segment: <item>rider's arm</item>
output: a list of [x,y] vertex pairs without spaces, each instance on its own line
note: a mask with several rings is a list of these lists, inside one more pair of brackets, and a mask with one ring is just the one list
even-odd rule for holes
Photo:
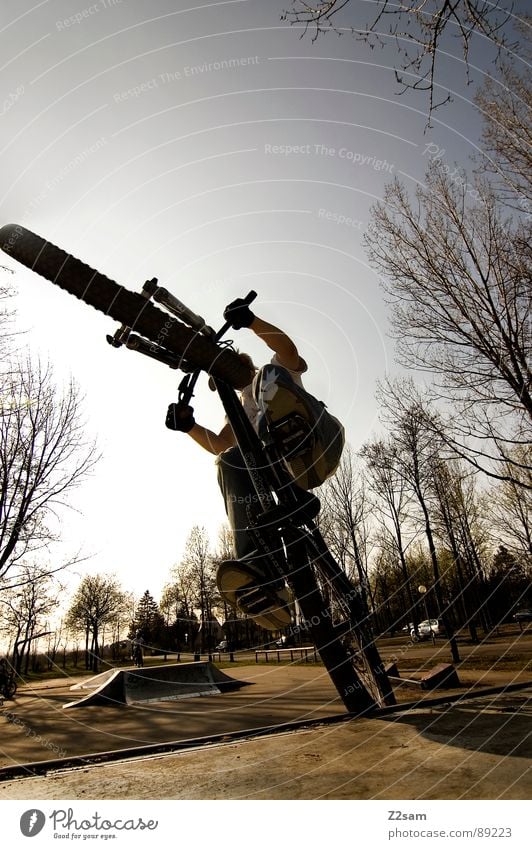
[[213,454],[217,455],[236,444],[234,434],[228,422],[222,429],[218,435],[210,430],[196,423],[188,432],[189,436],[203,448]]
[[288,369],[294,370],[298,370],[300,359],[296,345],[282,330],[258,317],[254,316],[253,320],[249,327],[277,356],[278,364]]

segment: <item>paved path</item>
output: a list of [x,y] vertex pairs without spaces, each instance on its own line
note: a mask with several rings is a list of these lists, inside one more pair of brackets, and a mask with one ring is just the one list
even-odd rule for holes
[[503,697],[478,699],[461,705],[419,710],[384,720],[364,719],[180,753],[60,772],[43,777],[8,782],[0,786],[0,796],[5,799],[384,799],[529,799],[532,791],[532,748],[530,740],[532,689]]
[[[532,789],[531,704],[532,688],[500,696],[484,697],[454,705],[423,708],[384,719],[362,719],[177,753],[54,773],[0,784],[0,799],[239,799],[310,799],[321,798],[388,799],[530,798]],[[235,670],[234,675],[253,684],[236,692],[182,701],[123,707],[97,707],[63,711],[62,704],[72,696],[67,689],[44,687],[21,690],[10,716],[2,715],[2,765],[57,757],[51,746],[61,747],[65,756],[168,740],[179,740],[274,725],[284,722],[345,714],[322,667],[252,666]],[[482,685],[504,683],[502,675],[483,676]]]
[[285,722],[317,718],[346,712],[322,666],[292,667],[273,665],[234,668],[233,677],[251,683],[240,690],[184,700],[130,705],[81,707],[64,711],[63,704],[72,701],[76,694],[59,681],[35,688],[25,687],[18,689],[15,702],[6,702],[0,712],[0,731],[1,739],[0,766],[120,749],[146,744],[188,739],[275,725]]

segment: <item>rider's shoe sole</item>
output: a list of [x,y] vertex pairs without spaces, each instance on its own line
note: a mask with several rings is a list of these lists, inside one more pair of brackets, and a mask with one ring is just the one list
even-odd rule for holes
[[220,592],[230,605],[238,609],[251,618],[260,626],[268,630],[279,630],[291,624],[291,612],[289,606],[289,593],[285,586],[280,586],[278,581],[270,581],[251,564],[236,560],[222,562],[219,567],[217,573],[217,584]]

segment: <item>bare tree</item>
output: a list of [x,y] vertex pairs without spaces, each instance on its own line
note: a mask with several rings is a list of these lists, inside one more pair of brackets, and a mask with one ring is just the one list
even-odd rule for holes
[[433,468],[440,461],[441,444],[435,439],[430,413],[424,400],[410,380],[386,380],[379,388],[379,399],[383,406],[383,417],[387,419],[390,426],[390,437],[395,445],[394,462],[395,471],[402,476],[415,497],[419,508],[422,528],[427,542],[434,579],[432,589],[436,598],[439,614],[449,641],[454,662],[460,661],[456,639],[450,622],[449,607],[444,598],[441,569],[438,557],[434,530],[430,507],[432,491],[431,487]]
[[215,578],[215,571],[212,556],[210,552],[210,543],[206,530],[202,527],[194,526],[191,531],[187,540],[182,563],[194,581],[195,601],[200,611],[200,628],[201,650],[211,651],[214,647],[213,607],[217,600],[218,595]]
[[369,529],[368,520],[369,506],[364,481],[360,470],[356,466],[356,457],[348,444],[344,449],[340,464],[334,476],[328,480],[320,491],[322,506],[321,512],[327,514],[327,526],[324,530],[326,539],[334,555],[351,579],[356,575],[364,600],[371,601],[370,584],[368,578],[368,561]]
[[404,593],[404,580],[402,567],[394,551],[394,543],[390,544],[390,531],[383,523],[375,531],[377,550],[372,562],[370,578],[376,609],[376,616],[381,633],[389,629],[392,633],[401,626],[407,615],[406,625],[409,626],[412,615],[412,610]]
[[473,642],[478,642],[476,621],[479,617],[486,632],[491,626],[487,603],[487,592],[484,584],[481,558],[483,546],[487,539],[487,531],[480,518],[480,503],[475,490],[475,478],[455,462],[440,462],[433,465],[432,472],[432,485],[436,496],[435,511],[435,523],[443,544],[448,545],[451,552],[457,586],[457,594],[454,601],[461,608],[463,624],[467,624]]
[[475,198],[471,201],[465,176],[447,176],[440,163],[434,162],[427,173],[426,186],[417,189],[415,205],[410,201],[406,189],[397,180],[386,189],[385,200],[374,207],[374,224],[366,238],[371,263],[386,276],[382,283],[391,301],[393,329],[400,361],[408,368],[427,370],[436,375],[435,391],[441,399],[453,401],[454,450],[490,474],[506,475],[504,471],[495,471],[496,464],[511,462],[510,450],[516,444],[529,444],[532,434],[532,373],[530,368],[532,313],[532,293],[529,250],[510,221],[501,218],[494,194],[486,183],[478,182]]
[[407,563],[407,550],[417,533],[411,531],[409,508],[411,498],[405,477],[400,470],[397,455],[397,447],[392,439],[375,441],[366,443],[361,450],[361,456],[365,459],[374,495],[374,503],[382,518],[385,532],[380,535],[382,552],[389,551],[388,563],[398,560],[402,577],[402,589],[406,594],[408,615],[411,616],[416,635],[419,618]]
[[[14,310],[10,308],[10,299],[13,293],[8,284],[0,284],[0,579],[4,578],[14,565],[23,564],[25,558],[59,538],[57,510],[69,503],[69,494],[86,476],[96,461],[95,447],[85,438],[78,390],[72,381],[63,392],[55,385],[50,367],[43,367],[14,349],[13,338],[19,334],[13,328]],[[21,585],[25,574],[23,569],[19,575],[10,577],[9,586],[13,589]],[[49,569],[50,574],[72,564],[72,560]]]
[[52,578],[48,569],[35,565],[23,565],[21,569],[21,581],[17,587],[2,587],[2,604],[1,615],[3,622],[3,628],[12,642],[12,666],[18,672],[28,672],[32,644],[41,636],[51,633],[46,619],[57,606],[59,595],[63,588]]
[[85,646],[86,668],[98,673],[100,657],[100,631],[106,624],[110,623],[117,617],[121,617],[129,601],[113,575],[86,575],[82,580],[75,594],[65,619],[66,627],[85,633]]
[[[429,118],[435,108],[450,100],[450,94],[440,100],[435,100],[437,61],[444,42],[450,34],[459,42],[465,63],[466,75],[469,81],[469,56],[472,40],[475,35],[488,39],[494,47],[496,57],[504,47],[515,48],[515,43],[509,41],[505,28],[513,15],[502,7],[499,1],[491,2],[484,0],[408,0],[398,3],[387,0],[376,0],[371,5],[371,19],[360,29],[348,24],[351,18],[344,14],[355,7],[350,0],[322,0],[315,2],[292,0],[291,10],[285,10],[281,17],[294,25],[303,25],[304,34],[311,32],[313,41],[323,34],[332,31],[339,34],[348,31],[357,38],[367,42],[373,47],[377,44],[383,44],[392,37],[396,42],[398,54],[398,66],[395,71],[396,78],[404,90],[411,89],[429,92]],[[384,24],[384,31],[379,30]]]
[[165,619],[169,635],[175,646],[177,652],[189,650],[194,643],[199,627],[197,616],[194,610],[194,581],[186,569],[181,564],[173,568],[174,579],[163,588],[159,607]]
[[169,583],[164,586],[161,594],[161,598],[159,602],[159,609],[164,617],[166,626],[169,626],[177,620],[182,603],[178,585],[175,583]]
[[[10,307],[10,301],[13,296],[13,290],[5,283],[0,283],[0,362],[2,365],[2,376],[4,372],[4,360],[9,349],[9,343],[13,334],[12,327],[13,311]],[[3,266],[0,266],[0,272],[4,274],[11,270]]]
[[[490,492],[486,499],[486,510],[491,519],[492,529],[515,556],[527,556],[532,560],[532,471],[531,450],[528,446],[516,450],[516,455],[527,455],[516,457],[516,461],[523,468],[521,485],[517,484],[510,475]],[[512,468],[515,470],[515,462]]]
[[127,641],[123,638],[128,634],[135,615],[136,602],[134,593],[126,590],[123,594],[123,604],[117,614],[109,624],[111,630],[110,641],[111,659],[115,661],[124,659],[129,648]]
[[59,535],[52,526],[58,509],[68,504],[71,491],[83,480],[96,461],[95,446],[87,442],[81,417],[79,393],[72,382],[61,395],[54,384],[50,368],[42,368],[27,361],[15,363],[3,372],[0,399],[0,577],[4,577],[14,564],[57,539]]
[[195,581],[194,576],[187,565],[182,562],[180,562],[171,569],[172,581],[164,591],[164,597],[168,596],[182,611],[181,615],[184,619],[184,632],[188,635],[185,643],[190,645],[195,634],[195,627],[197,622],[197,618],[194,612],[196,591],[195,590]]
[[480,166],[493,174],[496,178],[494,183],[499,199],[513,209],[530,215],[532,199],[532,73],[530,69],[530,49],[525,49],[530,43],[529,36],[532,17],[522,22],[520,29],[529,39],[523,38],[523,61],[519,70],[514,63],[502,62],[498,77],[488,77],[478,92],[475,99],[484,119],[483,143],[484,151]]
[[56,664],[56,660],[58,652],[61,646],[63,646],[63,669],[65,665],[66,647],[66,635],[64,631],[64,623],[62,618],[48,637],[47,643],[46,654],[47,670],[51,671]]

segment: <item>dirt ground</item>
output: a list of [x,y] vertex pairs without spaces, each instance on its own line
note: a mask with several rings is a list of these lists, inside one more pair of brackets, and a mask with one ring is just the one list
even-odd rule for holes
[[[52,771],[42,776],[0,781],[0,799],[417,799],[529,799],[532,791],[532,744],[530,737],[532,710],[532,685],[509,693],[468,698],[485,687],[532,680],[530,670],[475,669],[466,663],[459,671],[462,687],[454,691],[469,696],[458,704],[447,702],[429,708],[419,701],[413,709],[378,718],[343,719],[345,712],[322,666],[253,665],[235,668],[231,674],[251,685],[234,692],[186,700],[125,707],[90,707],[66,710],[61,706],[73,697],[62,680],[20,690],[14,707],[0,708],[1,766],[148,744],[161,741],[194,739],[214,734],[225,735],[228,741],[164,755],[129,758],[111,763]],[[327,719],[327,723],[295,731],[274,733],[280,722]],[[237,743],[230,734],[245,729],[250,734]],[[271,727],[268,736],[253,737],[253,729]],[[417,699],[416,691],[405,691],[401,698]],[[441,690],[427,695],[446,696]]]

